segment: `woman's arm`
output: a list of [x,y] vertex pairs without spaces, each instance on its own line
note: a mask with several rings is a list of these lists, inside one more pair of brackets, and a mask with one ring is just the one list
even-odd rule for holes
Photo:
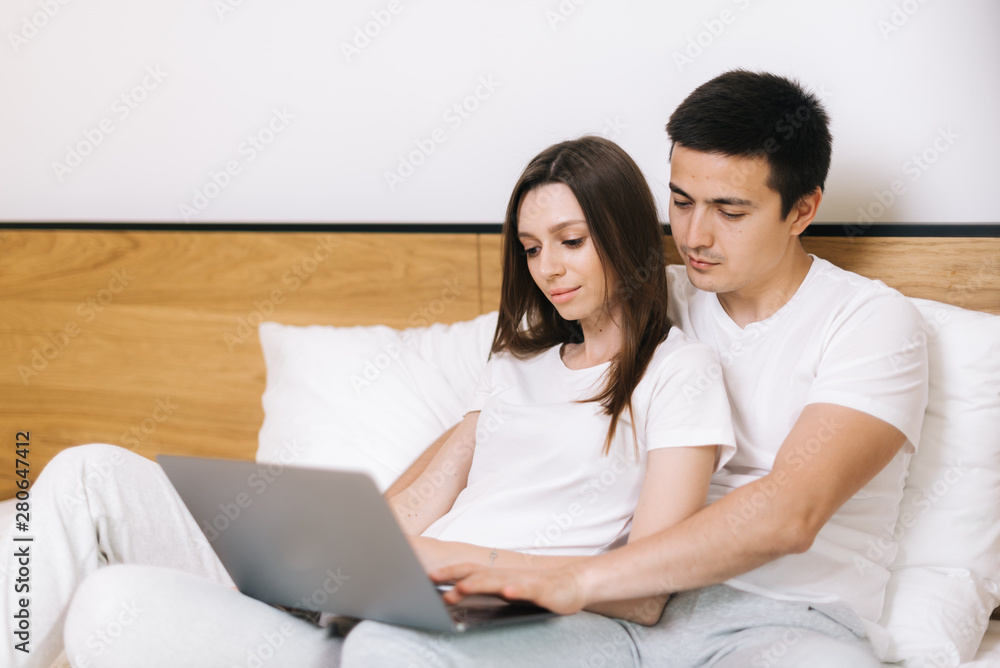
[[[711,475],[714,468],[716,446],[657,448],[649,452],[646,471],[629,537],[629,543],[657,533],[682,521],[704,507]],[[502,568],[527,569],[554,569],[588,557],[579,556],[544,556],[497,549],[495,559],[490,548],[463,543],[439,541],[417,537],[414,541],[423,564],[429,570],[462,562]],[[660,595],[616,601],[605,601],[586,606],[587,610],[648,625],[658,621],[668,596]]]
[[384,493],[384,498],[390,499],[405,490],[427,467],[433,458],[458,427],[458,422],[439,437],[422,453],[417,458]]
[[480,411],[471,411],[465,415],[461,422],[454,429],[423,471],[410,484],[388,499],[389,506],[393,511],[404,533],[411,536],[417,536],[438,519],[448,512],[459,494],[466,485],[475,446],[475,430]]
[[[647,468],[633,520],[628,543],[653,535],[686,519],[705,506],[711,476],[715,465],[717,446],[679,447],[654,449],[648,453]],[[656,624],[670,594],[596,603],[585,608],[590,611],[647,625]]]

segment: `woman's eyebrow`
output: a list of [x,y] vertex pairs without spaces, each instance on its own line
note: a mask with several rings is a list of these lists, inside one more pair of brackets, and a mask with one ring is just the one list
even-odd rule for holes
[[[576,224],[587,222],[584,220],[571,220],[565,221],[553,225],[548,228],[548,232],[552,234],[564,228]],[[534,238],[534,235],[526,232],[518,232],[517,237],[518,239],[526,237]]]

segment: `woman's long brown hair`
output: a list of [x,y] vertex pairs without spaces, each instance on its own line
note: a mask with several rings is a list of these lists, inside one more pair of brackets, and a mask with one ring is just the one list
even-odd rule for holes
[[[608,302],[615,301],[621,312],[622,348],[611,361],[607,383],[601,393],[582,402],[599,401],[611,420],[602,453],[609,454],[619,417],[626,406],[633,415],[631,395],[647,368],[655,349],[666,337],[672,325],[667,314],[667,290],[662,228],[658,219],[654,198],[637,164],[615,143],[594,135],[553,145],[531,160],[518,181],[509,200],[503,228],[503,271],[499,317],[490,353],[508,352],[520,359],[528,359],[558,344],[583,342],[583,333],[578,321],[565,320],[536,285],[528,269],[526,257],[517,236],[517,221],[520,204],[527,193],[546,184],[561,183],[569,187],[582,209],[605,274]],[[638,448],[633,418],[633,439]]]

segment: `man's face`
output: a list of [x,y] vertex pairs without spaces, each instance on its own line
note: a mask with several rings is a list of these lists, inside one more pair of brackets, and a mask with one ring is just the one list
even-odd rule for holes
[[671,166],[669,219],[674,240],[692,283],[699,289],[718,293],[743,292],[750,296],[766,291],[770,285],[785,278],[791,252],[797,242],[795,237],[800,231],[793,222],[800,217],[795,206],[786,220],[781,217],[781,196],[767,185],[770,168],[765,158],[741,158],[697,151],[675,144],[672,155]]

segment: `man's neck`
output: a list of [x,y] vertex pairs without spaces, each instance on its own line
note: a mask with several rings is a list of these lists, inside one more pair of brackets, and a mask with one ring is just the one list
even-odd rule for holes
[[797,244],[788,259],[767,276],[742,289],[718,294],[720,304],[733,321],[741,328],[753,323],[763,321],[770,317],[788,302],[796,292],[806,277],[812,264],[812,258]]

